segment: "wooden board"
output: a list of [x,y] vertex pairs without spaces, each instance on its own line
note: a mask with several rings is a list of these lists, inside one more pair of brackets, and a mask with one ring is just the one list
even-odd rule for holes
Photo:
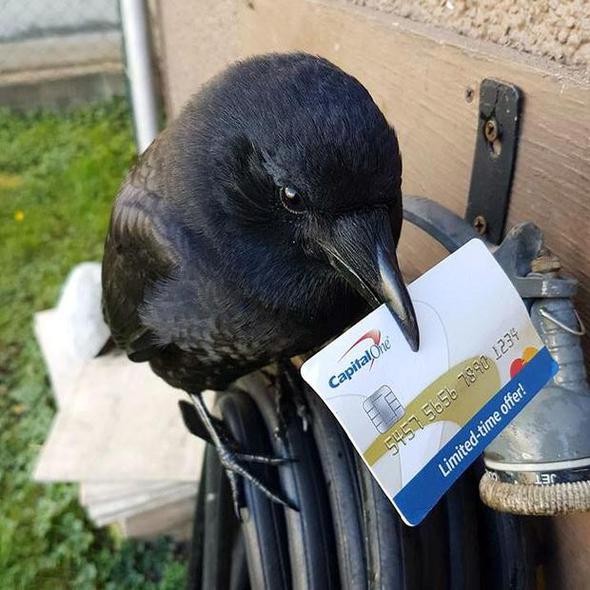
[[121,523],[122,532],[126,537],[151,538],[166,534],[178,540],[189,540],[192,532],[192,524],[196,501],[195,497],[189,497],[177,501],[168,505],[125,519]]
[[104,526],[122,520],[150,512],[159,508],[163,510],[170,505],[184,499],[196,497],[196,483],[189,484],[185,483],[177,485],[176,489],[172,489],[167,493],[162,493],[154,496],[148,492],[144,494],[138,494],[130,500],[126,498],[87,507],[87,512],[90,517],[97,526]]
[[53,391],[58,407],[62,407],[66,403],[72,387],[82,370],[87,360],[77,357],[72,351],[70,335],[60,321],[59,315],[56,309],[50,309],[35,313],[34,319],[34,332],[45,362]]
[[[509,216],[509,225],[526,220],[534,221],[544,230],[547,243],[561,258],[565,268],[582,282],[578,304],[586,324],[590,322],[590,85],[574,71],[483,42],[477,42],[378,12],[305,0],[239,0],[238,24],[240,52],[243,56],[265,52],[302,50],[324,56],[358,78],[368,89],[398,132],[404,163],[404,192],[432,197],[459,214],[464,215],[474,150],[479,84],[486,76],[508,81],[523,89],[525,98],[518,157]],[[444,253],[427,238],[406,228],[400,258],[407,275],[412,277],[432,266]],[[466,100],[466,89],[473,89],[476,98],[470,103]]]
[[236,30],[236,0],[196,0],[188,2],[181,0],[157,0],[156,29],[161,36],[161,69],[164,97],[168,114],[178,114],[184,104],[192,94],[198,91],[199,87],[229,64],[236,56]]
[[175,502],[179,499],[196,496],[198,482],[132,482],[126,483],[94,482],[88,483],[82,482],[80,486],[80,503],[86,508],[87,512],[97,526],[113,523]]
[[157,481],[153,482],[147,481],[112,482],[108,481],[103,481],[99,482],[80,482],[79,497],[80,503],[84,506],[88,506],[126,497],[133,497],[139,492],[143,493],[148,492],[154,495],[163,492],[165,493],[171,489],[183,484],[179,484],[175,482]]
[[147,364],[132,363],[123,354],[110,354],[89,361],[80,374],[66,405],[59,411],[40,455],[34,476],[37,481],[58,481],[111,482],[148,481],[193,482],[198,480],[205,443],[188,432],[182,421],[176,400],[184,396],[181,391],[172,388],[154,374]]

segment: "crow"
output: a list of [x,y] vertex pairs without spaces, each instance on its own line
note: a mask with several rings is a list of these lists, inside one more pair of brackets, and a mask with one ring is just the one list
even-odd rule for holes
[[102,270],[104,314],[114,340],[134,362],[148,361],[153,371],[171,385],[187,392],[192,399],[208,440],[216,446],[237,503],[237,475],[247,478],[271,499],[289,505],[288,501],[250,473],[244,463],[255,461],[279,464],[282,459],[243,454],[230,442],[220,420],[210,414],[200,394],[203,389],[222,390],[239,377],[275,361],[310,351],[345,329],[364,309],[387,303],[413,351],[418,349],[419,337],[415,313],[399,269],[396,253],[402,223],[401,160],[396,134],[361,83],[325,59],[304,53],[262,55],[236,63],[207,83],[188,103],[179,116],[155,139],[126,178],[114,202],[105,248]]

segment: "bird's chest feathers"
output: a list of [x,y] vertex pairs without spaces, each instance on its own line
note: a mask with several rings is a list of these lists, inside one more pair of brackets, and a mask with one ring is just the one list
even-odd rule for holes
[[330,278],[313,273],[305,278],[276,268],[244,277],[242,273],[207,273],[189,269],[155,289],[144,314],[144,321],[157,336],[162,344],[173,343],[184,349],[231,357],[253,357],[281,354],[292,350],[299,351],[317,345],[343,323],[341,306],[343,295],[329,286]]

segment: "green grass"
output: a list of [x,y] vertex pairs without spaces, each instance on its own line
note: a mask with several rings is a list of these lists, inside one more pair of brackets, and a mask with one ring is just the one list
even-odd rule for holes
[[42,112],[27,116],[0,110],[0,498],[0,589],[108,588],[119,589],[182,587],[183,566],[169,540],[149,544],[117,541],[110,533],[93,529],[78,504],[76,486],[65,484],[41,485],[31,482],[32,469],[55,412],[46,372],[32,333],[32,313],[55,305],[60,286],[73,265],[84,260],[99,260],[113,196],[134,155],[129,115],[123,100],[62,114]]

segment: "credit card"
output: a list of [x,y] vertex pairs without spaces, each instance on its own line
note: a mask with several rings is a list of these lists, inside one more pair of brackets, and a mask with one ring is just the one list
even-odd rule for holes
[[417,317],[421,343],[418,353],[411,350],[393,317],[385,305],[380,306],[304,363],[301,374],[334,414],[380,485],[407,524],[417,525],[464,471],[555,374],[558,368],[534,328],[522,300],[504,272],[480,240],[472,240],[408,286]]

